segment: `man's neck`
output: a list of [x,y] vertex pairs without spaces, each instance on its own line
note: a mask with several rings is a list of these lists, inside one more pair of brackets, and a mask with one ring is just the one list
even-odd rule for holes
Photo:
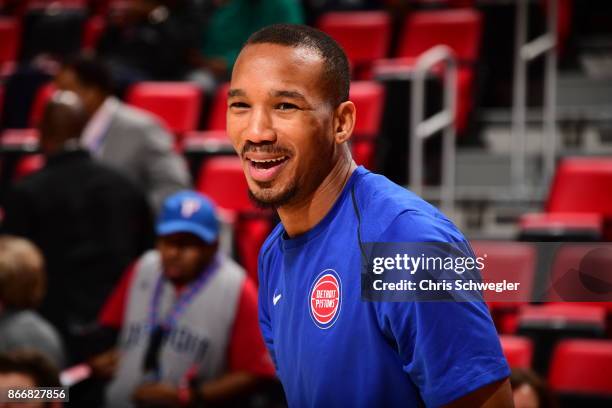
[[357,166],[349,155],[338,160],[330,172],[310,196],[294,204],[286,205],[278,208],[277,210],[282,223],[285,230],[291,238],[304,233],[311,229],[320,222],[331,209]]

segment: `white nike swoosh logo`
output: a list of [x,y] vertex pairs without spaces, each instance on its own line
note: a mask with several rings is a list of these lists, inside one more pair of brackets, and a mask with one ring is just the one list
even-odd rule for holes
[[282,294],[279,294],[273,297],[273,305],[276,305],[282,296]]

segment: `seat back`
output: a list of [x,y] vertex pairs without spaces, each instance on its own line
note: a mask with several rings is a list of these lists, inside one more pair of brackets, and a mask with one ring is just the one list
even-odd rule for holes
[[0,65],[6,63],[15,61],[17,59],[20,45],[20,25],[18,19],[12,18],[0,17]]
[[337,41],[344,50],[351,64],[358,68],[365,65],[371,64],[374,60],[386,57],[388,52],[391,33],[391,20],[389,14],[383,11],[350,11],[348,12],[329,12],[321,16],[317,24],[318,28],[328,34]]
[[606,397],[612,399],[612,375],[610,375],[610,367],[612,367],[612,340],[579,340],[565,340],[558,344],[553,355],[549,376],[550,387],[557,393],[570,394],[580,394],[588,396]]
[[201,88],[193,84],[181,82],[142,82],[134,85],[129,89],[125,100],[132,105],[150,112],[157,116],[167,127],[170,131],[176,134],[181,134],[188,131],[196,130],[198,125],[202,106]]
[[215,93],[214,99],[207,125],[207,130],[226,130],[227,95],[230,84],[228,82],[220,85],[217,89]]
[[46,106],[53,94],[57,88],[53,82],[49,82],[39,88],[36,94],[30,109],[29,120],[29,124],[31,128],[36,128],[39,124],[42,119],[44,112]]
[[546,206],[546,212],[580,212],[599,213],[612,218],[612,158],[594,157],[574,157],[563,159],[558,166]]
[[354,132],[355,135],[364,136],[376,136],[380,131],[380,127],[382,116],[384,101],[384,88],[380,83],[369,81],[355,81],[351,83],[349,99],[355,103],[357,113],[357,117]]
[[106,27],[105,21],[103,17],[98,15],[89,18],[85,23],[82,41],[82,48],[85,50],[95,50],[97,44],[99,39],[103,33]]
[[398,57],[416,58],[421,54],[434,46],[442,44],[448,46],[453,50],[460,61],[473,62],[477,60],[481,41],[482,21],[481,15],[478,11],[470,9],[451,9],[449,10],[427,11],[414,12],[408,15],[405,20],[397,52]]
[[533,352],[533,345],[530,339],[526,337],[517,336],[501,335],[500,340],[503,352],[511,368],[523,368],[527,369],[531,367]]
[[236,156],[218,156],[207,159],[203,164],[200,170],[197,183],[197,190],[211,198],[211,200],[220,208],[232,212],[252,211],[254,207],[248,196],[248,185],[245,177],[241,160]]

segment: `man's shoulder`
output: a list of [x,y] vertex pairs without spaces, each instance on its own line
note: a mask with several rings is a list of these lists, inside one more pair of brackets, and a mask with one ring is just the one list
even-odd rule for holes
[[156,142],[170,145],[171,137],[158,118],[151,113],[124,103],[120,103],[112,119],[107,136],[111,138],[118,137],[122,142],[122,146],[125,146],[125,137],[129,134],[130,140],[137,141]]
[[159,126],[159,123],[155,116],[148,112],[136,107],[120,102],[118,102],[117,108],[113,117],[113,121],[116,122],[122,126],[133,128],[140,128],[154,126]]
[[364,170],[360,177],[354,185],[354,197],[356,209],[359,213],[360,226],[363,241],[370,242],[396,241],[401,240],[408,242],[443,241],[447,242],[465,239],[453,223],[439,210],[411,191],[393,182],[381,175]]
[[59,341],[59,335],[53,326],[46,320],[37,313],[29,310],[24,310],[15,313],[5,320],[3,327],[3,331],[14,335],[39,338],[46,338]]
[[279,222],[268,236],[264,242],[259,253],[259,257],[260,267],[262,262],[272,253],[273,253],[275,248],[281,249],[278,247],[280,244],[281,236],[284,230],[282,224]]

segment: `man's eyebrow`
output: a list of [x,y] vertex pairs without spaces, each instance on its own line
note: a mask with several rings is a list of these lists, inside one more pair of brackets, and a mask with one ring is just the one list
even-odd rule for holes
[[246,96],[244,95],[246,95],[244,91],[241,89],[229,89],[228,92],[228,97]]
[[297,99],[306,100],[305,96],[300,93],[296,91],[283,90],[279,90],[277,91],[273,91],[272,90],[271,95],[275,97],[284,97]]

